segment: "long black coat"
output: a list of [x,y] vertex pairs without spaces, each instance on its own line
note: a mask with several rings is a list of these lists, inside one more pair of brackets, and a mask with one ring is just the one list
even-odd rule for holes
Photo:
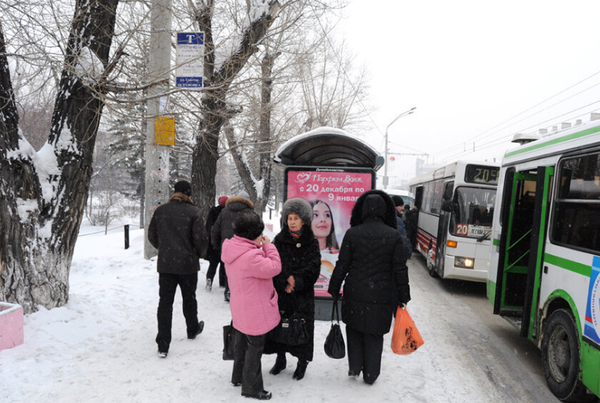
[[393,313],[397,307],[397,303],[407,303],[410,299],[410,294],[404,244],[401,236],[397,229],[397,223],[394,205],[388,195],[380,191],[372,190],[360,196],[353,209],[351,219],[351,227],[345,234],[337,263],[332,275],[328,291],[333,297],[338,295],[343,281],[345,280],[342,303],[342,320],[349,327],[363,333],[382,335],[389,332]]
[[[212,228],[221,212],[225,207],[225,206],[218,205],[211,208],[208,214],[206,222],[206,226],[207,234],[210,236]],[[209,261],[216,260],[216,261],[220,260],[220,254],[217,249],[213,248],[212,242],[209,242],[207,251],[205,259]]]
[[253,203],[249,200],[241,196],[234,196],[227,199],[226,206],[218,216],[216,221],[212,227],[210,235],[212,246],[218,251],[219,257],[221,252],[221,246],[226,239],[230,239],[234,237],[233,223],[236,217],[241,213],[253,211],[254,207]]
[[148,229],[148,240],[158,250],[157,271],[161,273],[182,274],[193,274],[200,270],[199,260],[205,253],[208,242],[208,238],[206,232],[200,209],[193,204],[190,198],[180,193],[174,193],[169,202],[160,206],[155,210]]
[[302,360],[312,361],[314,348],[314,316],[315,312],[314,297],[314,286],[320,273],[321,256],[318,241],[315,237],[309,225],[304,225],[302,235],[297,239],[290,233],[288,228],[285,224],[282,230],[274,239],[273,243],[277,248],[281,258],[282,266],[282,272],[273,279],[275,288],[277,291],[280,311],[293,312],[293,296],[284,291],[290,274],[294,276],[295,286],[294,294],[298,305],[298,310],[306,320],[310,338],[309,343],[298,346],[288,346],[268,340],[263,353],[268,354],[283,352],[288,352]]

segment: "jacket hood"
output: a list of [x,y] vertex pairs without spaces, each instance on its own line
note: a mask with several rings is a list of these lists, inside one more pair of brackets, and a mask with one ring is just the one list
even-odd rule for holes
[[224,263],[228,264],[233,262],[249,251],[253,249],[257,249],[260,245],[253,241],[239,236],[234,234],[234,237],[230,239],[225,240],[222,247],[221,259]]
[[244,205],[237,206],[232,206],[231,209],[236,210],[240,210],[246,207],[246,204],[249,208],[254,209],[254,206],[252,202],[248,199],[242,196],[233,196],[228,198],[225,204],[226,207],[229,207],[231,204],[236,203],[242,203]]
[[386,207],[385,203],[381,196],[375,194],[371,194],[366,197],[363,204],[362,209],[362,215],[361,217],[363,221],[368,218],[372,217],[376,217],[382,220],[385,220]]
[[390,196],[386,193],[380,190],[370,190],[361,195],[357,200],[352,210],[350,222],[351,227],[362,224],[368,217],[378,217],[387,225],[393,228],[397,228],[397,224],[396,211],[394,203]]

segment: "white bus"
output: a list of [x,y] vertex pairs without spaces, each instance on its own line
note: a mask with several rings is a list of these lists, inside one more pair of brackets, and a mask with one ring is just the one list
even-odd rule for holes
[[502,315],[520,331],[520,335],[534,341],[541,350],[543,371],[550,389],[560,400],[578,400],[590,391],[598,397],[600,390],[600,239],[600,122],[592,122],[552,134],[507,152],[502,161],[493,227],[493,243],[487,287],[487,295],[494,308],[494,314]]
[[[410,241],[426,259],[430,275],[446,279],[457,279],[481,282],[486,282],[489,262],[490,237],[493,211],[498,180],[499,164],[465,161],[459,161],[421,175],[410,181],[410,190],[415,196],[415,206],[418,210],[417,236]],[[410,221],[406,227],[410,233]]]

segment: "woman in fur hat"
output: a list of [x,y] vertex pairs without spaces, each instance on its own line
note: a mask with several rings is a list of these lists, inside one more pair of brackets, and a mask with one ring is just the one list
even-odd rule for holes
[[311,228],[312,208],[306,200],[299,198],[292,198],[285,202],[283,208],[283,226],[281,232],[275,237],[273,242],[280,254],[282,265],[282,272],[273,279],[278,295],[279,310],[287,314],[294,312],[294,296],[297,303],[297,309],[306,322],[310,342],[301,345],[293,346],[268,340],[265,346],[265,354],[277,353],[277,360],[269,373],[276,375],[286,368],[286,352],[298,358],[297,366],[293,375],[294,379],[299,380],[303,378],[309,361],[312,361],[314,346],[314,285],[319,276],[321,258],[318,240],[315,237]]

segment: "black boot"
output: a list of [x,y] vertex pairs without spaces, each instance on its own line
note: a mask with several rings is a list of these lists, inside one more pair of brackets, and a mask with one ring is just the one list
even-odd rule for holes
[[304,376],[307,368],[308,362],[309,361],[299,359],[298,362],[296,369],[293,375],[293,379],[299,380],[303,379]]
[[270,370],[270,374],[275,375],[279,374],[282,370],[286,368],[286,360],[285,353],[279,353],[278,352],[276,361],[274,365]]

